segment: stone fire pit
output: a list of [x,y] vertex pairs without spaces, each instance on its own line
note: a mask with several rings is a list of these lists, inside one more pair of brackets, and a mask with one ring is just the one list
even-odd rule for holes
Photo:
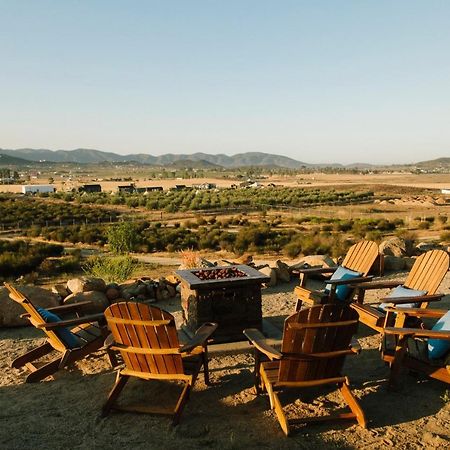
[[269,281],[269,277],[246,265],[193,269],[175,271],[181,280],[181,300],[184,318],[183,329],[191,336],[200,325],[205,322],[215,322],[219,325],[213,337],[215,342],[227,342],[245,340],[242,331],[246,328],[256,328],[262,331],[261,284]]

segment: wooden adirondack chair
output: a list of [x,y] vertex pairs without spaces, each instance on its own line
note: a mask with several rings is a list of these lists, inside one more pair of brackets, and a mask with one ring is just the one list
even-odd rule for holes
[[[191,389],[194,384],[202,366],[204,370],[205,383],[209,385],[207,342],[216,329],[218,324],[206,323],[201,326],[188,344],[180,346],[173,316],[167,312],[156,307],[144,304],[129,302],[122,302],[110,306],[104,313],[114,339],[111,350],[119,351],[125,364],[124,368],[118,370],[115,384],[102,410],[102,415],[105,416],[113,409],[154,414],[171,415],[174,426],[178,423]],[[116,400],[130,377],[136,377],[146,380],[168,380],[181,382],[184,386],[175,408],[162,408],[158,405],[150,408],[142,406],[129,407],[116,405]]]
[[[255,387],[258,394],[264,388],[269,396],[271,409],[274,409],[281,427],[287,436],[290,432],[290,425],[329,420],[357,420],[362,427],[366,427],[366,419],[364,413],[350,389],[348,378],[341,373],[346,355],[359,353],[360,349],[357,345],[351,345],[352,336],[356,333],[358,325],[358,316],[348,305],[334,304],[326,304],[304,309],[288,317],[285,321],[281,352],[277,351],[266,343],[261,332],[255,329],[248,329],[243,332],[255,348]],[[294,419],[287,419],[276,391],[280,389],[320,386],[336,383],[345,401],[351,409],[350,413]],[[265,355],[266,361],[261,360]]]
[[[402,324],[406,321],[404,316],[409,317],[429,318],[438,319],[448,312],[447,310],[413,308],[409,309],[393,308],[388,308],[387,316],[392,315],[396,322],[394,327],[387,327],[383,329],[384,335],[382,350],[382,359],[390,364],[391,370],[389,381],[389,386],[393,388],[398,387],[400,375],[402,368],[407,368],[413,371],[421,372],[430,377],[444,382],[450,384],[450,352],[440,359],[432,360],[428,358],[427,344],[426,340],[430,338],[450,340],[450,331],[436,331],[428,329],[418,328],[406,328],[398,327],[398,324]],[[394,341],[387,339],[389,337],[395,337]]]
[[[438,301],[442,298],[444,294],[436,294],[436,292],[449,269],[450,258],[447,252],[440,250],[433,250],[425,253],[417,258],[405,282],[398,281],[376,282],[359,283],[355,285],[356,299],[351,305],[358,313],[361,322],[375,330],[381,333],[384,329],[382,328],[393,324],[385,323],[386,313],[376,308],[382,303],[389,303],[393,305],[397,305],[411,303],[418,303],[420,308],[427,308],[430,302]],[[384,298],[379,302],[371,304],[364,304],[365,291],[371,289],[395,288],[396,287],[402,285],[406,288],[416,290],[426,291],[426,295],[415,297],[388,297]]]
[[[320,291],[314,291],[306,288],[308,276],[333,274],[337,269],[337,267],[327,268],[316,268],[300,269],[300,285],[295,288],[294,293],[297,299],[296,311],[299,311],[304,301],[308,305],[330,303],[334,302],[337,287],[341,285],[348,285],[356,283],[368,281],[372,279],[368,274],[370,270],[375,264],[378,258],[381,269],[382,265],[382,255],[380,255],[378,246],[375,242],[363,240],[350,247],[340,267],[360,273],[360,277],[344,280],[337,280],[327,281],[331,286],[330,292]],[[352,291],[349,291],[347,298],[351,298]]]
[[[29,320],[31,324],[45,333],[47,338],[45,343],[15,359],[12,363],[12,367],[17,368],[25,366],[31,372],[26,378],[26,382],[37,382],[93,352],[98,351],[103,345],[107,332],[103,314],[92,315],[65,320],[57,322],[47,323],[29,299],[11,284],[4,283],[10,294],[10,298],[20,304],[27,311],[23,316]],[[58,307],[48,308],[47,311],[58,314],[77,313],[90,302],[84,302],[76,304],[66,305]],[[70,331],[76,338],[77,346],[70,348],[59,333],[62,328],[71,327]],[[40,363],[41,358],[48,356],[51,352],[58,352],[58,356]]]

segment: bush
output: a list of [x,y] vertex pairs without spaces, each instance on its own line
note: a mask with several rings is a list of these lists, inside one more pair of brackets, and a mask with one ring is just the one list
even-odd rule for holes
[[102,278],[107,283],[120,283],[130,279],[139,268],[139,264],[138,260],[129,256],[101,257],[96,256],[89,258],[82,268],[86,274],[93,277]]
[[128,222],[124,222],[113,226],[109,228],[107,233],[108,243],[110,247],[111,251],[117,254],[121,254],[128,253],[134,251],[139,241],[136,227],[132,224]]

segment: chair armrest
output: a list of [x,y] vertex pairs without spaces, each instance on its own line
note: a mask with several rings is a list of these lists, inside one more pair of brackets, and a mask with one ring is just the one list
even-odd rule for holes
[[243,333],[256,349],[267,356],[271,360],[277,360],[282,358],[282,354],[271,346],[266,343],[265,337],[259,330],[255,329],[244,329]]
[[421,337],[439,339],[450,340],[450,331],[438,330],[427,330],[411,328],[400,328],[388,327],[383,329],[385,334],[396,335],[408,336],[415,337]]
[[381,301],[373,304],[386,303],[398,304],[413,303],[418,303],[438,301],[445,295],[443,294],[435,294],[431,295],[404,297],[386,297],[381,299]]
[[[90,301],[82,301],[84,302],[80,302],[66,305],[62,305],[53,307],[45,308],[47,311],[57,313],[61,312],[62,313],[71,312],[72,310],[75,311],[85,306],[90,305],[93,303]],[[30,317],[30,313],[25,313],[20,315],[20,318],[26,318]]]
[[180,347],[179,351],[185,353],[185,352],[189,353],[195,348],[199,346],[204,346],[207,342],[207,341],[218,327],[218,323],[204,323],[196,332],[190,341],[181,347]]
[[298,269],[294,269],[293,273],[306,274],[306,275],[311,274],[321,274],[334,273],[337,269],[337,267],[328,267],[330,268],[322,267],[311,267],[313,268]]
[[91,315],[72,319],[64,320],[58,322],[44,323],[35,325],[37,328],[52,329],[70,326],[82,324],[92,322],[97,322],[103,319],[105,314],[100,313],[99,314]]
[[352,288],[352,283],[354,283],[360,281],[367,281],[372,279],[374,277],[372,276],[367,276],[365,277],[360,277],[344,280],[329,280],[328,279],[327,284],[339,286],[340,285],[351,285]]
[[439,318],[446,314],[449,311],[445,310],[432,309],[426,308],[428,309],[422,308],[404,308],[386,307],[386,312],[393,312],[413,317]]
[[92,305],[92,301],[84,301],[82,302],[75,303],[64,305],[62,305],[54,307],[46,308],[47,311],[58,313],[59,312],[69,312],[73,310],[79,309],[85,306]]
[[402,285],[403,281],[395,280],[391,281],[375,281],[358,283],[353,286],[353,284],[351,287],[360,289],[365,290],[380,289],[389,288],[393,288]]

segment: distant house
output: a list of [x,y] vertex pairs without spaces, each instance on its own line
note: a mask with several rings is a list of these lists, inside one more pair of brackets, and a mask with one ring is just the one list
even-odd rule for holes
[[136,192],[139,193],[143,193],[154,192],[163,191],[163,187],[161,186],[154,186],[150,187],[139,187],[135,188]]
[[22,188],[22,193],[25,194],[47,193],[53,193],[57,190],[56,189],[54,185],[24,185],[20,188]]
[[185,185],[178,184],[176,185],[174,186],[176,187],[172,187],[171,190],[183,190],[187,188],[187,186]]
[[127,185],[121,185],[117,186],[117,192],[120,193],[134,193],[136,189],[134,184],[131,184]]
[[216,189],[217,187],[218,186],[214,183],[210,183],[206,182],[205,183],[199,184],[194,184],[193,187],[197,189],[206,190]]
[[85,192],[89,193],[102,192],[102,189],[100,184],[86,184],[84,185],[83,185],[78,188],[78,192]]

